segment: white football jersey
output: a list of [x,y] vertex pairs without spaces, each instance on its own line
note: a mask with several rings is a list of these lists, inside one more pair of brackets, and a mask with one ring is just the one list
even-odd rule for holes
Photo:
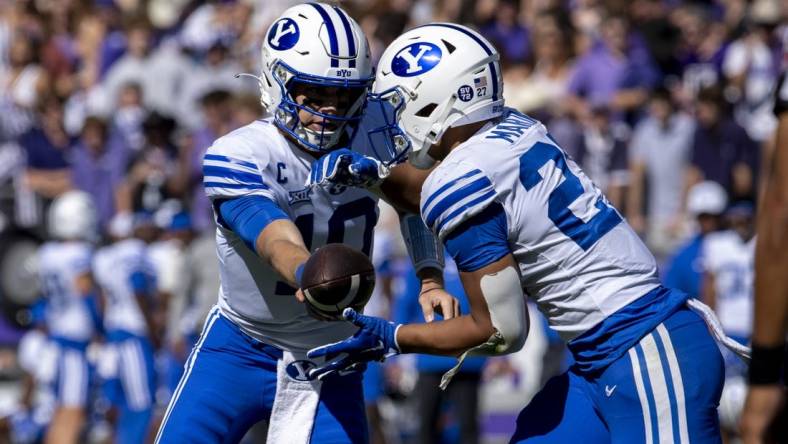
[[751,330],[753,312],[754,258],[755,237],[746,242],[734,231],[729,230],[707,235],[703,241],[701,254],[705,271],[714,274],[714,288],[716,295],[716,303],[715,310],[726,333],[743,338],[749,338]]
[[[297,226],[307,247],[312,251],[328,243],[344,243],[369,255],[372,251],[373,231],[378,216],[377,197],[366,190],[337,185],[329,189],[320,188],[310,191],[304,185],[314,158],[283,137],[269,119],[262,119],[236,130],[216,140],[204,157],[204,185],[206,193],[213,202],[216,216],[217,203],[224,199],[253,195],[265,196],[276,202]],[[309,316],[303,304],[294,297],[294,289],[281,280],[278,274],[233,232],[226,228],[218,216],[216,238],[221,280],[219,295],[219,305],[223,313],[250,335],[264,342],[292,351],[303,351],[325,343],[344,339],[356,330],[350,323],[319,321]]]
[[155,284],[155,272],[147,253],[147,245],[141,240],[132,238],[122,240],[97,251],[93,262],[94,276],[105,296],[104,323],[107,331],[122,331],[141,336],[147,336],[148,330],[142,313],[140,309],[132,282],[132,278],[135,273],[143,273]]
[[638,237],[598,189],[576,164],[551,138],[541,123],[511,109],[506,109],[502,121],[489,123],[471,138],[453,150],[429,176],[422,188],[421,213],[426,225],[442,239],[461,223],[495,202],[501,204],[506,214],[509,246],[519,266],[524,291],[535,301],[553,329],[565,340],[571,340],[598,324],[610,315],[658,286],[657,269],[654,258]]
[[52,336],[81,342],[90,340],[94,332],[94,324],[84,298],[79,292],[76,286],[76,281],[79,276],[89,273],[93,249],[90,244],[83,242],[67,242],[53,241],[45,244],[39,249],[38,257],[39,274],[43,293],[47,300],[45,315],[45,321],[49,331]]

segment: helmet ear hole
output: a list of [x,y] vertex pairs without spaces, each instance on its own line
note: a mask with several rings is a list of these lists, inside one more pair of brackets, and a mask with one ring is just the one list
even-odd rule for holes
[[435,103],[431,103],[427,105],[426,105],[420,109],[416,114],[415,112],[415,116],[422,117],[426,118],[430,116],[435,109],[437,108],[437,104]]
[[441,39],[441,41],[446,47],[450,55],[451,54],[456,50],[456,47],[447,41],[443,39]]

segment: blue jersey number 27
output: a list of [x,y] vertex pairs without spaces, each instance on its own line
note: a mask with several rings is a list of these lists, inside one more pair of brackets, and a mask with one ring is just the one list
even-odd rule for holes
[[563,152],[555,146],[542,142],[538,142],[520,157],[520,179],[525,189],[529,191],[544,179],[538,171],[551,160],[562,173],[565,179],[550,193],[548,201],[548,216],[561,232],[568,236],[584,250],[588,249],[614,227],[622,221],[621,217],[616,210],[607,204],[600,195],[594,206],[600,211],[587,222],[575,216],[569,208],[570,204],[582,196],[585,191],[580,180],[571,172]]

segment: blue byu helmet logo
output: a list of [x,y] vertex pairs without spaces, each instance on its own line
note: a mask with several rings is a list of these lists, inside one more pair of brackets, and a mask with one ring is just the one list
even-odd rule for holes
[[427,72],[434,68],[440,62],[442,53],[439,47],[433,44],[424,42],[425,43],[414,43],[400,50],[394,57],[392,63],[392,72],[396,75],[402,77],[409,77],[419,75]]
[[299,29],[295,21],[289,18],[283,18],[275,23],[271,28],[268,35],[268,42],[271,47],[277,50],[286,50],[292,48],[299,41]]

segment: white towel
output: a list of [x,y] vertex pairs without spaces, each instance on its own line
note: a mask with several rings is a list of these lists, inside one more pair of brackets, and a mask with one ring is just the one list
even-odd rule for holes
[[751,349],[740,344],[726,335],[723,330],[722,325],[711,308],[701,302],[697,299],[692,298],[687,301],[687,305],[700,316],[706,323],[712,335],[718,343],[723,345],[729,349],[746,362],[749,363],[751,356]]
[[277,387],[268,429],[267,443],[276,444],[282,443],[293,444],[308,444],[310,440],[316,411],[318,407],[321,385],[321,381],[297,381],[288,376],[286,372],[286,366],[291,362],[298,359],[305,359],[305,354],[297,355],[287,351],[283,351],[283,358],[277,362]]

